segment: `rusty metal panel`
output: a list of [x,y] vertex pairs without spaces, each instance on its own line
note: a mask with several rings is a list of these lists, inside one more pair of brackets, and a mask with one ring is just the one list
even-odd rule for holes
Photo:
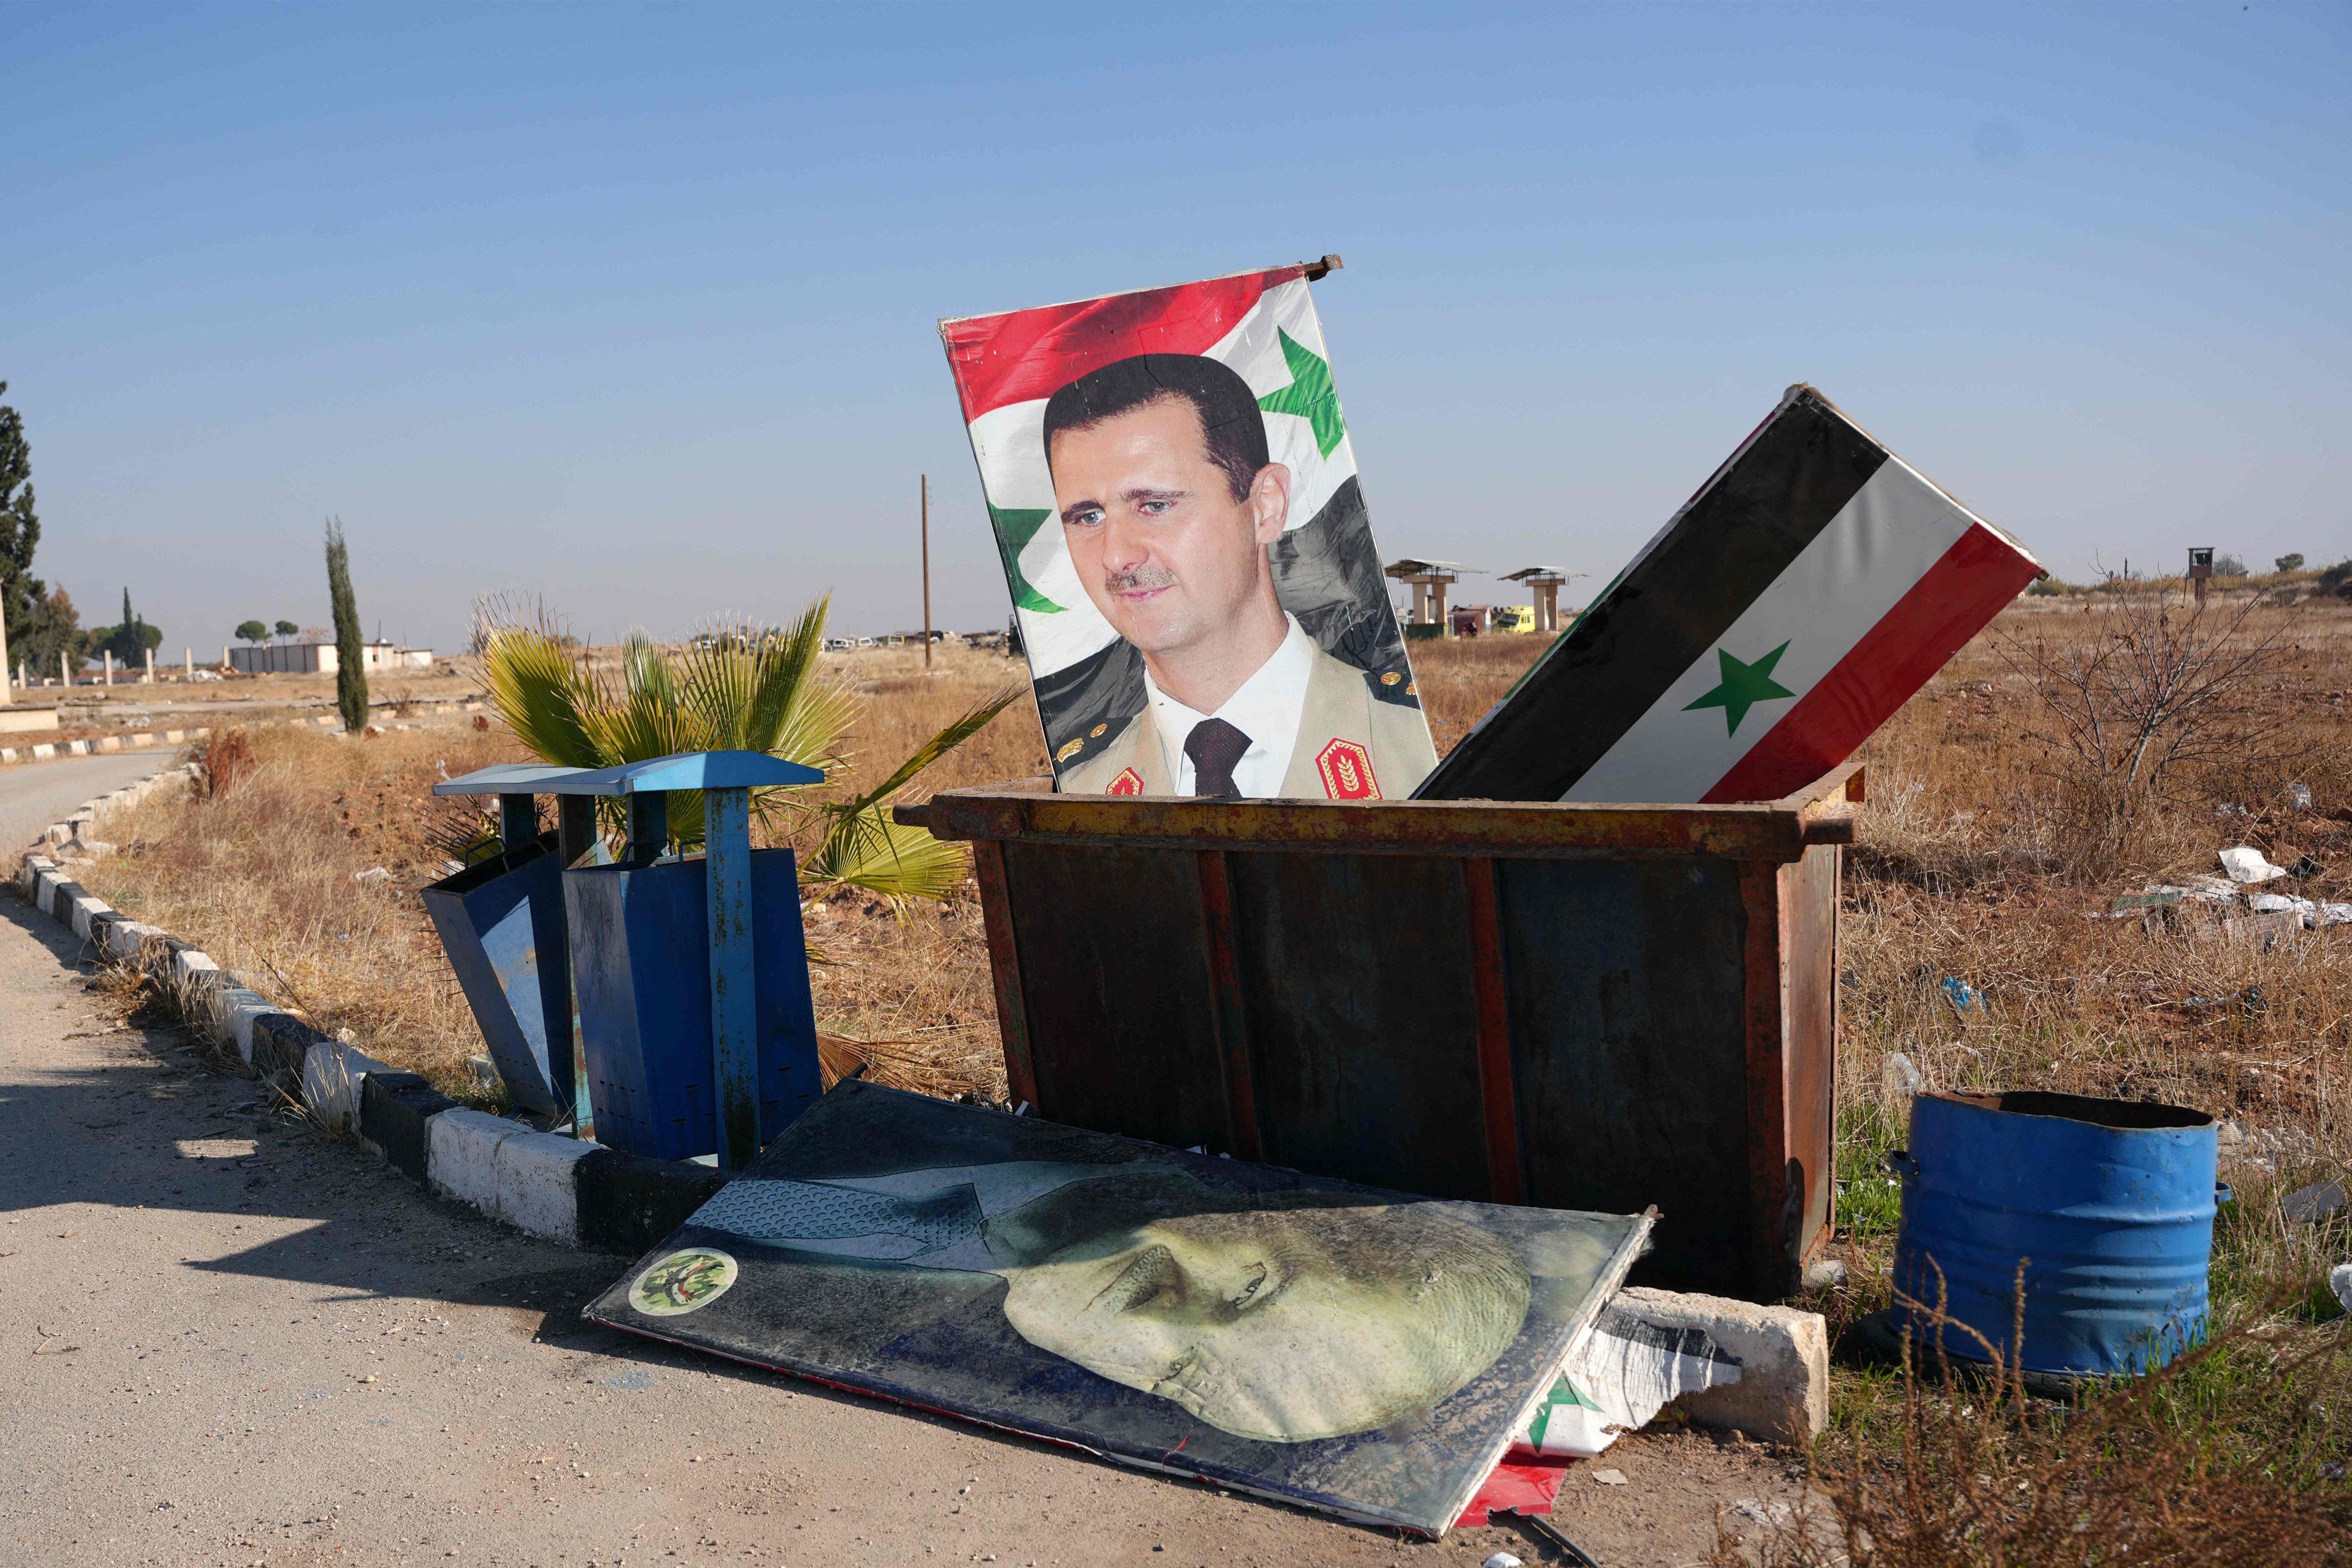
[[1227,856],[1248,1018],[1263,1156],[1269,1163],[1449,1198],[1482,1200],[1489,1191],[1476,1054],[1478,1019],[1460,859],[1263,853]]
[[1663,1212],[1654,1253],[1637,1268],[1641,1278],[1673,1288],[1747,1292],[1748,1215],[1744,956],[1747,926],[1738,862],[1696,858],[1675,862],[1506,861],[1497,866],[1520,1139],[1530,1205],[1625,1213],[1654,1203]]
[[1747,859],[1794,861],[1809,842],[1851,840],[1851,817],[1843,808],[1800,800],[1734,805],[1595,805],[1566,803],[1259,801],[1224,802],[1171,797],[1057,795],[1015,786],[946,792],[921,805],[898,807],[897,819],[953,839],[1045,839],[1133,847],[1240,850],[1262,847],[1362,855],[1483,854],[1602,858],[1700,854]]
[[1789,1153],[1802,1171],[1801,1226],[1795,1246],[1801,1261],[1826,1241],[1833,1191],[1833,1107],[1835,1077],[1838,905],[1842,848],[1823,844],[1808,848],[1804,860],[1779,870],[1784,942]]
[[1178,1147],[1229,1152],[1226,1102],[1215,1029],[1197,862],[1189,853],[1015,843],[1003,847],[1038,1113],[1078,1127],[1116,1131]]
[[1477,1061],[1491,1201],[1500,1204],[1522,1204],[1525,1187],[1512,1067],[1508,993],[1502,943],[1500,903],[1495,861],[1475,858],[1464,863],[1473,974],[1478,1016]]
[[989,949],[999,1028],[1006,1067],[1009,1094],[1015,1109],[1024,1104],[1034,1106],[1038,1098],[1011,903],[1006,888],[1003,847],[995,841],[982,841],[973,846],[973,869],[982,898],[984,931]]

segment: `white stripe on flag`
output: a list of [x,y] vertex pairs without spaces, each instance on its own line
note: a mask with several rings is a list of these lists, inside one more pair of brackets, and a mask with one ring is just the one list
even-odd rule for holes
[[[1714,647],[1708,648],[1561,798],[1569,801],[1696,803],[1922,578],[1978,520],[1893,455],[1801,554],[1754,601]],[[1688,707],[1723,682],[1718,649],[1751,666],[1785,642],[1788,646],[1770,672],[1770,679],[1795,695],[1757,703],[1727,734],[1726,709]]]

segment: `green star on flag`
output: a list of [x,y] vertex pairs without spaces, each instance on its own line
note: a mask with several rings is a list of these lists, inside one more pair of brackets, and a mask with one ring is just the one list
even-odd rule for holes
[[988,508],[1017,607],[1037,613],[1061,613],[1066,608],[1040,594],[1023,574],[1018,558],[1052,514],[1050,509],[1000,509],[992,504]]
[[1346,432],[1328,363],[1279,329],[1277,334],[1292,380],[1289,384],[1258,400],[1261,410],[1302,416],[1310,424],[1320,455],[1328,458]]
[[1763,700],[1795,697],[1795,693],[1771,679],[1771,671],[1790,644],[1786,641],[1752,663],[1744,663],[1726,650],[1717,648],[1721,683],[1685,707],[1685,711],[1717,706],[1726,710],[1727,736],[1734,734],[1752,706]]

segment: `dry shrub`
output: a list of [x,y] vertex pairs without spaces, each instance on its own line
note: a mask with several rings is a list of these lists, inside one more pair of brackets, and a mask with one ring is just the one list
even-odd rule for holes
[[1996,632],[1991,645],[2010,672],[2024,680],[2032,704],[2027,738],[2039,747],[2021,807],[2062,868],[2078,874],[2108,875],[2134,859],[2142,844],[2139,825],[2159,808],[2277,799],[2336,748],[2289,708],[2268,700],[2288,658],[2290,636],[2305,617],[2267,608],[2260,596],[2191,605],[2172,585],[2127,583],[2085,605],[2086,615],[2024,617]]
[[202,792],[207,798],[216,799],[227,795],[240,779],[252,771],[254,757],[249,732],[240,726],[216,730],[203,749],[199,782]]

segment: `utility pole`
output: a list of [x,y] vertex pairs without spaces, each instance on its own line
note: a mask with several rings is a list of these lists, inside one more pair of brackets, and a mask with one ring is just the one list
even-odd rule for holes
[[928,532],[928,474],[921,476],[920,505],[922,586],[924,613],[924,642],[926,668],[929,669],[932,660],[932,637],[930,588],[929,572]]
[[0,705],[9,704],[13,700],[9,688],[8,673],[5,664],[6,630],[5,618],[5,594],[0,594]]

